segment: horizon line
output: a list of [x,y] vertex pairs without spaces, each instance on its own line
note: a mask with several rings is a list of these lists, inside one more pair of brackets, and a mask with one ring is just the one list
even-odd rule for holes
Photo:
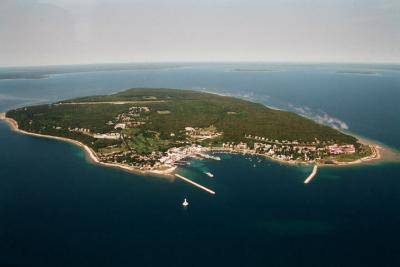
[[0,65],[0,68],[13,68],[36,67],[51,67],[74,66],[80,66],[103,65],[132,64],[228,64],[253,63],[266,64],[264,63],[275,64],[344,64],[373,65],[377,64],[384,65],[400,65],[400,61],[398,62],[372,61],[304,61],[272,60],[271,61],[265,60],[208,60],[195,60],[191,61],[179,60],[164,61],[160,60],[161,61],[132,61],[110,62],[100,62],[86,63],[82,62],[80,63],[66,63],[44,64],[33,65],[29,64],[15,65]]

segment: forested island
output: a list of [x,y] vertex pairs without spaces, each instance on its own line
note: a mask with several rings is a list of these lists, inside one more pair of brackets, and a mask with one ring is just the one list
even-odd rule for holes
[[83,145],[97,162],[145,172],[171,173],[181,161],[189,157],[219,159],[217,152],[255,154],[290,163],[337,164],[356,162],[376,156],[374,147],[360,143],[356,138],[325,125],[320,124],[292,112],[272,109],[260,104],[232,97],[210,93],[186,90],[166,89],[134,88],[116,94],[82,97],[45,105],[31,106],[8,111],[4,116],[20,130],[29,133],[73,140]]

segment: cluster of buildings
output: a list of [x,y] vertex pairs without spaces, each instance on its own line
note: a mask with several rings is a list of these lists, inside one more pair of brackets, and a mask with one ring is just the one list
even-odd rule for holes
[[[183,131],[185,136],[184,140],[177,141],[177,147],[171,148],[165,152],[155,151],[148,155],[142,155],[133,150],[125,151],[117,150],[108,154],[100,154],[100,159],[106,162],[123,164],[134,167],[141,170],[152,170],[173,167],[177,165],[182,160],[188,157],[210,158],[217,159],[217,157],[211,156],[206,153],[209,149],[193,143],[195,143],[220,136],[224,133],[217,131],[217,128],[212,125],[204,128],[186,126]],[[276,159],[288,161],[313,161],[322,159],[332,155],[351,154],[357,152],[353,144],[343,145],[321,142],[317,139],[313,142],[300,142],[296,140],[291,141],[285,140],[274,140],[261,136],[249,135],[245,135],[245,138],[250,140],[253,146],[249,147],[248,142],[227,142],[222,144],[222,149],[231,152],[265,155]],[[145,124],[148,119],[147,115],[150,111],[149,107],[133,106],[127,111],[117,115],[114,120],[106,123],[112,130],[107,133],[100,133],[92,134],[89,129],[83,128],[68,128],[69,131],[79,132],[85,134],[90,135],[98,139],[105,139],[118,140],[122,138],[120,131],[112,131],[136,127]],[[158,114],[170,114],[166,110],[157,111]],[[174,132],[169,135],[174,138]]]
[[[209,149],[196,144],[195,143],[220,136],[224,133],[217,131],[217,128],[212,125],[204,128],[186,126],[183,131],[186,137],[182,140],[175,141],[178,147],[171,148],[165,152],[155,151],[148,155],[140,155],[135,150],[124,151],[118,150],[108,154],[101,154],[100,157],[105,162],[125,164],[143,170],[153,170],[176,166],[182,160],[188,157],[210,158],[217,159],[217,157],[211,156],[206,153]],[[327,142],[321,142],[317,139],[313,142],[300,142],[296,140],[291,141],[285,140],[274,140],[259,136],[245,135],[245,138],[251,140],[252,148],[246,141],[237,143],[231,142],[226,142],[222,144],[222,149],[234,153],[254,154],[265,155],[276,159],[288,161],[314,161],[333,156],[343,154],[351,154],[356,153],[356,147],[352,144],[340,145]],[[128,111],[117,115],[114,121],[107,122],[107,125],[112,126],[116,130],[124,129],[144,124],[148,118],[145,114],[151,111],[148,107],[131,107]],[[118,140],[122,138],[121,132],[111,130],[109,133],[100,133],[92,134],[89,129],[83,128],[68,128],[69,131],[79,132],[85,134],[90,135],[98,139],[105,139]],[[176,136],[172,132],[171,137]]]
[[327,146],[316,145],[312,144],[300,144],[296,141],[291,142],[287,141],[280,141],[276,140],[266,141],[269,139],[258,137],[258,139],[265,142],[255,142],[253,147],[249,147],[247,144],[242,142],[238,143],[228,142],[222,144],[222,148],[229,151],[247,154],[247,153],[252,154],[266,155],[272,158],[288,161],[296,160],[299,161],[313,161],[322,159],[333,155],[346,154],[352,154],[356,152],[356,147],[352,144],[340,145],[336,144]]
[[330,154],[334,155],[345,154],[353,154],[357,151],[356,150],[353,144],[345,145],[341,145],[335,144],[327,147],[328,150]]
[[[258,136],[252,135],[245,135],[245,138],[263,142],[278,144],[285,145],[297,145],[295,146],[302,144],[302,143],[297,140],[289,141],[291,140],[277,140],[269,139],[265,137]],[[316,146],[322,144],[326,143],[325,142],[321,142],[317,139],[315,139],[315,141],[308,143],[303,143],[303,145],[310,146]]]
[[[171,148],[164,152],[155,151],[148,155],[140,155],[133,150],[127,151],[116,151],[106,154],[100,154],[100,160],[111,163],[118,163],[130,166],[144,171],[164,169],[173,167],[180,163],[178,162],[188,157],[208,158],[218,160],[219,158],[205,153],[210,149],[194,144],[190,140],[201,141],[209,138],[213,138],[222,135],[214,126],[212,126],[205,128],[201,128],[185,127],[184,131],[188,139],[178,143],[178,147]],[[121,139],[121,133],[106,133],[104,134],[94,134],[94,138],[111,139]],[[124,129],[128,127],[126,116],[120,113],[116,119],[124,121],[125,122],[119,122],[114,125],[114,129]],[[147,112],[150,110],[136,109],[130,109],[129,117],[138,117],[138,113],[143,112]],[[172,132],[170,136],[176,136]]]
[[[97,139],[106,139],[117,140],[121,138],[121,134],[116,132],[104,133],[95,133],[93,134],[90,129],[86,128],[70,128],[70,127],[66,129],[70,132],[76,132],[84,134],[90,136]],[[53,128],[57,130],[62,130],[62,127],[58,126],[54,126]]]
[[[81,133],[86,135],[93,136],[90,129],[86,128],[79,128],[75,127],[75,128],[68,127],[67,130],[70,132],[74,132]],[[64,129],[60,126],[53,126],[53,129],[59,130],[63,130]]]
[[140,155],[132,151],[117,151],[112,153],[104,154],[99,155],[100,159],[105,162],[123,164],[129,166],[134,167],[139,170],[146,171],[165,169],[171,168],[177,165],[179,161],[189,157],[202,158],[212,159],[217,160],[221,159],[218,157],[206,154],[208,149],[199,145],[191,144],[193,145],[189,145],[180,147],[174,147],[165,152],[153,152],[148,155]]
[[273,144],[258,143],[254,143],[254,148],[249,147],[246,143],[241,142],[236,144],[236,143],[227,142],[222,144],[222,148],[229,151],[234,152],[246,154],[254,154],[265,155],[276,159],[289,161],[290,160],[309,160],[309,152],[304,150],[303,154],[296,155],[293,150],[293,147],[289,146],[285,146]]
[[119,164],[123,164],[132,167],[134,167],[139,170],[146,171],[153,170],[159,168],[161,164],[156,164],[160,161],[158,160],[163,156],[163,152],[153,152],[148,155],[142,155],[138,154],[133,151],[115,151],[115,152],[104,154],[99,153],[98,155],[101,161],[110,163]]
[[185,132],[186,136],[190,139],[193,139],[197,141],[202,141],[208,139],[215,138],[222,135],[222,132],[218,132],[216,128],[212,125],[210,126],[205,128],[201,128],[195,127],[197,128],[189,127],[185,127]]
[[[84,128],[68,128],[68,131],[73,132],[77,132],[82,133],[87,135],[91,135],[91,133],[90,129]],[[61,130],[63,128],[59,127],[56,127],[57,130]]]
[[98,133],[97,134],[93,134],[93,137],[97,139],[106,139],[117,140],[121,138],[121,134],[119,133],[106,133],[102,134]]
[[150,112],[150,108],[149,108],[145,106],[133,106],[128,109],[128,111],[117,115],[114,120],[116,122],[110,121],[109,120],[106,124],[110,126],[114,126],[114,129],[124,129],[130,127],[137,127],[141,125],[144,125],[148,119],[148,117],[143,115]]
[[177,162],[182,160],[188,157],[207,158],[210,159],[220,160],[220,158],[206,154],[206,152],[209,150],[199,145],[191,144],[193,145],[189,145],[180,147],[174,147],[169,149],[159,160],[160,163],[169,165],[173,165]]

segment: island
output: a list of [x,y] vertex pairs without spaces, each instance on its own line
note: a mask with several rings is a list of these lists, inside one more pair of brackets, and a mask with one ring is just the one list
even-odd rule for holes
[[373,71],[356,70],[340,70],[336,72],[339,74],[347,74],[364,75],[378,75],[378,73]]
[[255,68],[236,68],[238,69],[234,69],[234,71],[239,72],[281,72],[281,70],[277,69],[271,69]]
[[0,73],[0,80],[12,80],[19,79],[23,80],[34,79],[47,79],[48,77],[48,75],[40,74],[36,73],[20,72],[12,72],[10,73]]
[[376,147],[361,142],[355,137],[291,112],[269,108],[264,105],[233,97],[206,92],[186,90],[155,88],[135,88],[109,95],[100,95],[77,98],[44,105],[29,106],[11,110],[1,116],[15,128],[27,134],[54,138],[75,143],[85,148],[90,157],[97,163],[145,173],[172,174],[176,168],[184,160],[193,157],[220,160],[219,153],[237,153],[258,155],[290,164],[337,165],[358,163],[377,158],[379,154]]

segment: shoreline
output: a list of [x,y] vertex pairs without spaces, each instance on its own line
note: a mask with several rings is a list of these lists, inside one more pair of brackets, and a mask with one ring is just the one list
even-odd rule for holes
[[[367,164],[380,161],[393,161],[400,159],[400,155],[388,147],[382,144],[378,145],[371,140],[355,135],[354,135],[362,144],[369,145],[373,152],[372,155],[361,158],[354,161],[345,162],[333,161],[333,163],[312,162],[308,162],[292,160],[287,161],[269,156],[264,154],[254,153],[247,151],[235,151],[229,148],[219,147],[210,147],[205,149],[209,152],[233,154],[258,156],[283,164],[292,166],[307,165],[318,165],[318,167],[342,167]],[[175,171],[178,166],[171,167],[165,170],[140,170],[136,168],[116,163],[108,163],[100,161],[95,152],[88,146],[78,141],[68,138],[42,134],[34,133],[19,129],[17,121],[11,118],[6,117],[4,113],[0,113],[0,120],[4,120],[15,131],[27,135],[67,142],[83,148],[87,157],[92,163],[107,167],[116,168],[142,175],[153,175],[171,178],[175,178]]]
[[87,157],[92,163],[107,167],[116,168],[131,172],[142,175],[154,175],[168,177],[170,178],[173,177],[173,173],[176,168],[176,166],[166,170],[158,170],[146,171],[135,169],[135,168],[119,164],[101,162],[98,158],[96,154],[91,148],[84,144],[78,141],[71,139],[63,137],[54,136],[34,133],[28,132],[24,130],[19,129],[17,121],[14,120],[5,116],[5,113],[0,113],[0,120],[4,120],[11,128],[14,131],[23,134],[38,137],[51,139],[61,141],[67,142],[83,148],[85,153]]
[[[352,161],[347,162],[333,161],[333,163],[314,162],[308,162],[293,160],[283,160],[276,158],[263,154],[255,153],[244,151],[235,151],[229,148],[221,147],[215,147],[207,148],[211,152],[218,153],[222,153],[242,155],[248,155],[257,156],[283,164],[292,166],[307,165],[318,165],[318,167],[342,167],[368,164],[381,161],[391,161],[396,158],[400,159],[400,155],[396,155],[394,151],[387,147],[383,148],[382,146],[376,144],[371,141],[367,142],[363,139],[359,139],[359,141],[363,141],[362,144],[369,145],[373,152],[372,155],[368,156]],[[381,153],[384,149],[386,153]],[[386,155],[390,153],[390,157]]]

